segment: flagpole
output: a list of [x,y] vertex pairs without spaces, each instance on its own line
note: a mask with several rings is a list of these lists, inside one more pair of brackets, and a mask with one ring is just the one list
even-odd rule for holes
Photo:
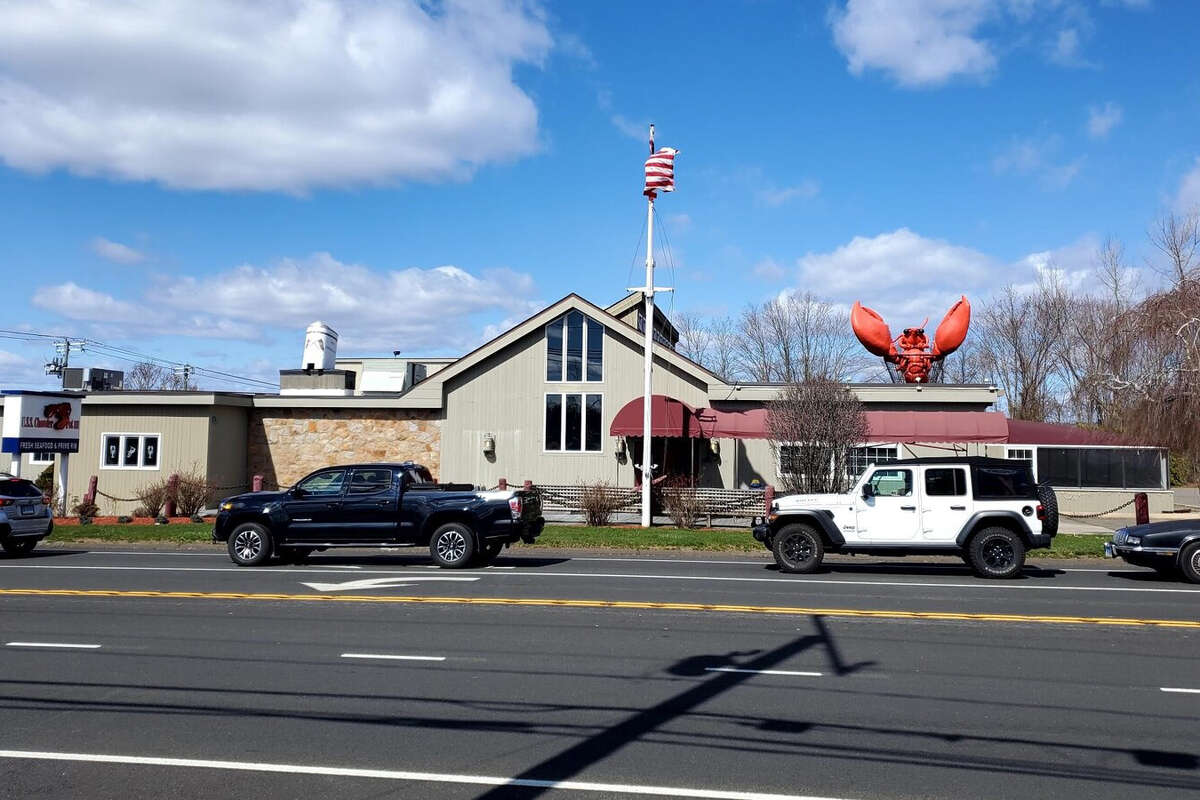
[[[647,229],[646,280],[644,291],[644,381],[643,414],[642,481],[642,495],[641,526],[648,529],[651,525],[652,435],[652,356],[654,313],[654,273],[653,232],[655,191],[647,193]],[[654,155],[654,125],[650,124],[650,154]]]

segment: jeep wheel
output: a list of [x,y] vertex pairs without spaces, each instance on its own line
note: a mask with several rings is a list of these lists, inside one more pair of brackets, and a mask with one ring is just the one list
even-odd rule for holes
[[270,535],[264,527],[253,523],[247,523],[237,527],[230,535],[227,546],[228,552],[234,563],[240,566],[257,566],[266,562],[272,554],[272,545]]
[[1180,554],[1180,558],[1179,567],[1185,579],[1193,583],[1200,583],[1200,542],[1193,542],[1183,549]]
[[969,547],[970,564],[978,576],[988,578],[1008,578],[1016,576],[1023,567],[1025,558],[1025,545],[1017,535],[1009,529],[1001,527],[988,527],[972,537]]
[[2,545],[4,551],[10,555],[16,556],[25,555],[31,552],[35,547],[38,540],[31,537],[29,538],[13,538],[3,540]]
[[434,562],[439,566],[445,568],[461,568],[470,565],[476,550],[474,533],[463,523],[447,523],[437,528],[431,538],[429,547]]
[[791,524],[784,527],[773,536],[772,550],[777,564],[783,573],[812,573],[818,569],[822,561],[824,553],[823,544],[819,534],[812,527],[802,524]]

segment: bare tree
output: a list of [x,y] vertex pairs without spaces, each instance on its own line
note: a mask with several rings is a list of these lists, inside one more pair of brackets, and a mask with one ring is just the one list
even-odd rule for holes
[[1192,272],[1197,265],[1197,255],[1200,248],[1200,209],[1177,215],[1173,212],[1166,212],[1155,221],[1148,232],[1149,241],[1162,255],[1166,261],[1164,265],[1151,265],[1177,285],[1183,282]]
[[674,316],[673,323],[679,334],[679,338],[676,347],[677,352],[698,363],[706,366],[711,359],[712,341],[712,336],[702,317],[694,312],[682,312]]
[[769,382],[777,378],[777,373],[771,329],[760,307],[751,304],[744,309],[737,323],[737,340],[736,358],[739,376],[754,382]]
[[1058,407],[1054,383],[1058,370],[1057,350],[1069,302],[1062,286],[1055,279],[1052,272],[1043,273],[1034,291],[1024,293],[1010,284],[988,303],[980,317],[978,344],[983,364],[1004,390],[1010,415],[1016,419],[1045,420],[1056,414]]
[[167,382],[172,376],[170,372],[161,366],[153,363],[144,361],[134,364],[124,375],[124,389],[134,391],[146,391],[166,388]]
[[866,440],[868,433],[866,418],[862,404],[853,393],[840,383],[826,379],[816,379],[806,382],[788,384],[768,406],[768,430],[771,447],[780,469],[782,487],[788,492],[821,493],[844,492],[852,482],[848,467],[852,450]]
[[751,380],[762,381],[800,382],[820,378],[845,379],[852,370],[857,348],[847,324],[830,305],[809,292],[784,295],[757,306],[751,305],[743,311],[738,324],[738,361],[741,372]]
[[738,371],[737,353],[738,349],[736,324],[730,317],[721,317],[710,322],[707,329],[710,339],[710,362],[704,365],[719,376],[727,380],[736,379]]

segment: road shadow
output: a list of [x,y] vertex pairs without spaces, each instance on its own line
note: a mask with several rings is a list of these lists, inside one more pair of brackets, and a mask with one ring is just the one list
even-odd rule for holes
[[[403,553],[377,553],[370,555],[351,555],[343,551],[335,552],[314,553],[304,559],[301,563],[314,566],[367,566],[392,567],[430,566],[432,562],[427,552],[414,550],[411,554]],[[501,555],[492,563],[496,566],[509,566],[534,569],[552,566],[568,562],[569,558],[527,556],[519,555]]]
[[[967,565],[891,562],[854,563],[825,561],[814,574],[880,575],[936,576],[979,578]],[[1031,565],[1026,565],[1018,576],[1004,580],[1048,579],[1057,577],[1065,574],[1065,570]],[[781,572],[776,563],[763,564],[763,570]]]
[[[703,682],[638,713],[531,767],[516,777],[509,785],[492,789],[478,796],[477,800],[530,800],[544,795],[552,783],[567,780],[676,719],[687,716],[700,706],[742,684],[757,672],[770,669],[793,657],[813,648],[824,647],[835,672],[842,676],[874,664],[870,661],[851,665],[845,663],[823,619],[819,616],[813,616],[814,633],[799,637],[770,651],[732,651],[728,653],[690,656],[680,660],[666,669],[669,674],[688,677],[712,676]],[[713,671],[721,668],[732,668],[740,671]]]

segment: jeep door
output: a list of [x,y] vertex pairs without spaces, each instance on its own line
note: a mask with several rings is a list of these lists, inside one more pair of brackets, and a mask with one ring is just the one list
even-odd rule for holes
[[394,470],[386,467],[354,467],[342,502],[338,539],[343,541],[370,542],[389,542],[395,540],[398,517],[399,493]]
[[921,517],[922,539],[932,542],[954,543],[958,534],[973,512],[974,508],[968,472],[965,467],[931,467],[922,467],[923,490],[921,501]]
[[918,539],[920,534],[920,513],[913,469],[909,467],[882,467],[874,469],[863,485],[868,491],[856,498],[855,508],[856,512],[858,540],[870,543],[900,542]]
[[341,525],[340,513],[348,469],[342,468],[332,468],[319,471],[304,478],[288,492],[286,498],[281,502],[288,521],[286,539],[290,541],[308,541],[323,542],[332,541],[339,537],[338,529]]

